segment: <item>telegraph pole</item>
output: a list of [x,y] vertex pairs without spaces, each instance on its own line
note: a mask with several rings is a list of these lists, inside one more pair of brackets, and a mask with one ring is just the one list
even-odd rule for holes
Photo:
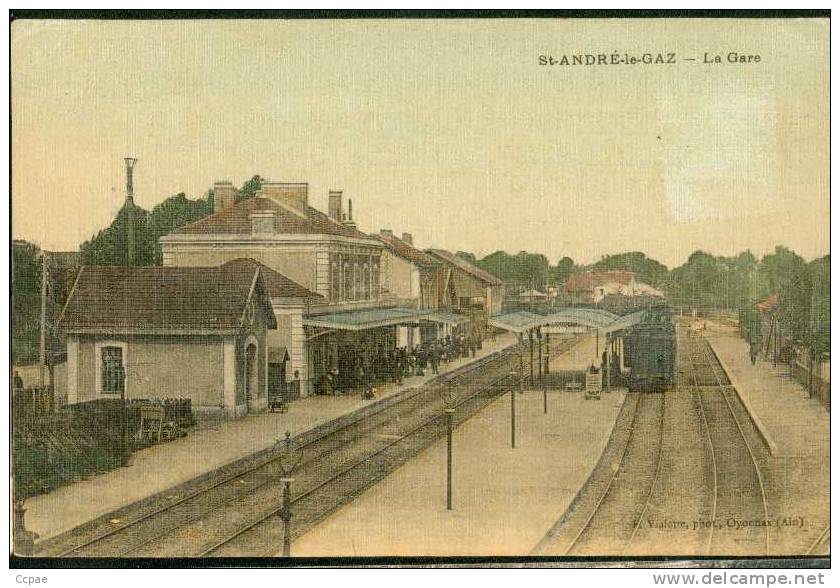
[[42,265],[40,291],[40,328],[39,351],[40,383],[41,390],[45,388],[46,382],[46,335],[47,291],[48,269],[48,263],[47,252],[42,249],[41,254]]
[[128,157],[124,158],[126,166],[126,198],[125,207],[127,216],[126,221],[126,230],[127,266],[135,266],[135,220],[134,216],[135,212],[134,208],[133,191],[133,169],[137,161],[136,158]]

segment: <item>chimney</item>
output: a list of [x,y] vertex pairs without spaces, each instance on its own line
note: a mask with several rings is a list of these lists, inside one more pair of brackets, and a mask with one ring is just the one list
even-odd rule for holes
[[382,229],[381,228],[380,233],[383,236],[392,237],[393,235],[393,231],[389,229]]
[[263,182],[261,186],[262,196],[273,199],[277,203],[281,204],[303,216],[307,216],[308,212],[308,183],[270,182]]
[[404,232],[402,234],[402,241],[403,241],[413,246],[413,238],[412,234]]
[[329,199],[328,214],[330,218],[337,222],[342,222],[342,191],[338,190],[329,190]]
[[348,199],[348,212],[347,219],[342,223],[346,226],[354,228],[357,226],[353,220],[352,199]]
[[213,189],[214,213],[217,213],[224,209],[232,207],[235,203],[236,189],[230,181],[218,181],[214,183]]

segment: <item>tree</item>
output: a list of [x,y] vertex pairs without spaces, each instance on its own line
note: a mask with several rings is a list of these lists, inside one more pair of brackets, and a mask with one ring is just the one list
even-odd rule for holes
[[591,269],[600,270],[620,270],[633,272],[637,280],[654,286],[658,286],[665,281],[668,275],[668,270],[665,265],[655,260],[646,257],[645,253],[639,252],[629,252],[605,256],[593,265]]
[[11,271],[11,347],[12,363],[17,366],[35,362],[38,356],[39,318],[39,293],[40,269],[38,261],[39,248],[29,242],[15,242],[12,248]]
[[185,194],[182,192],[167,199],[160,204],[154,207],[149,217],[148,230],[148,237],[154,241],[154,263],[158,265],[162,264],[162,254],[159,242],[160,237],[168,234],[179,228],[197,221],[212,213],[211,197],[195,200],[188,199]]
[[88,265],[125,266],[130,265],[129,254],[129,230],[130,224],[129,215],[133,216],[134,236],[134,255],[133,266],[147,266],[156,264],[155,250],[157,246],[148,229],[149,213],[136,205],[125,205],[118,213],[111,225],[81,245],[80,249],[82,265]]
[[247,180],[242,186],[235,196],[235,200],[237,203],[243,200],[254,197],[261,188],[262,182],[265,180],[259,175],[254,175],[251,179]]
[[569,257],[565,255],[554,268],[551,268],[551,275],[553,280],[558,284],[565,283],[569,276],[574,270],[575,265],[573,260]]
[[464,260],[473,265],[477,265],[477,260],[475,255],[473,253],[461,251],[457,251],[455,255],[457,257]]

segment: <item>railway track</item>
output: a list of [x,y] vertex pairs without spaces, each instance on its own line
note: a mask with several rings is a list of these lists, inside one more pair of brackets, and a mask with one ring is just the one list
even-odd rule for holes
[[[678,387],[660,394],[648,393],[628,394],[625,408],[619,416],[608,446],[586,484],[562,518],[533,551],[538,555],[609,556],[648,554],[668,555],[678,536],[666,526],[660,530],[653,524],[668,518],[700,551],[694,555],[768,555],[770,542],[766,495],[759,461],[753,449],[760,441],[746,412],[733,390],[725,373],[705,339],[682,336]],[[698,473],[675,469],[673,459],[669,467],[663,469],[663,455],[679,446],[677,433],[665,421],[665,399],[688,393],[696,410],[691,411],[691,429],[699,438],[691,444],[697,465],[703,464],[705,472],[683,498],[685,504],[674,502],[673,495],[682,496],[685,491],[677,477],[694,477]],[[815,551],[827,543],[825,535],[814,542]]]
[[804,555],[815,556],[820,556],[829,555],[830,551],[830,522],[817,538],[810,546]]
[[639,395],[630,425],[630,434],[617,463],[611,464],[612,474],[583,525],[566,548],[564,554],[572,556],[587,555],[621,555],[626,552],[638,530],[647,508],[660,471],[664,406],[663,393],[634,393]]
[[710,481],[714,495],[712,513],[708,523],[707,555],[768,555],[770,550],[770,531],[766,494],[760,466],[744,428],[736,414],[736,399],[724,371],[717,360],[708,342],[700,338],[685,338],[685,352],[692,367],[694,390],[699,404],[714,472]]
[[[276,538],[282,527],[277,514],[280,508],[280,479],[285,477],[279,450],[243,462],[204,482],[171,491],[157,500],[147,501],[119,510],[120,516],[92,525],[85,525],[39,545],[39,555],[65,557],[163,557],[217,555],[262,555],[275,552],[280,542]],[[509,348],[441,377],[362,419],[351,422],[299,445],[301,462],[295,473],[293,491],[294,533],[299,535],[421,450],[443,434],[441,390],[455,384],[461,391],[457,416],[460,421],[468,418],[510,386],[513,351]],[[557,355],[569,348],[570,342],[553,350]]]

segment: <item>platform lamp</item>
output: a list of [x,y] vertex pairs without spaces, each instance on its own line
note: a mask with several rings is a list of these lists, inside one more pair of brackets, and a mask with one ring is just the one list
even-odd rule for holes
[[538,366],[539,382],[543,392],[544,408],[544,414],[547,414],[547,389],[545,383],[545,375],[542,368],[543,361],[542,348],[542,344],[543,336],[541,327],[537,327],[536,333],[538,344]]
[[453,453],[453,440],[454,420],[458,397],[456,392],[457,384],[454,380],[450,380],[445,387],[440,390],[440,396],[442,400],[447,423],[447,470],[446,477],[447,481],[446,488],[447,510],[452,510],[452,475]]
[[291,483],[295,480],[291,476],[301,463],[303,453],[301,449],[295,447],[291,439],[291,433],[286,431],[284,440],[276,443],[275,447],[282,446],[281,452],[278,458],[278,464],[283,477],[280,480],[283,484],[282,506],[279,514],[284,525],[283,546],[283,557],[290,557],[291,531]]

